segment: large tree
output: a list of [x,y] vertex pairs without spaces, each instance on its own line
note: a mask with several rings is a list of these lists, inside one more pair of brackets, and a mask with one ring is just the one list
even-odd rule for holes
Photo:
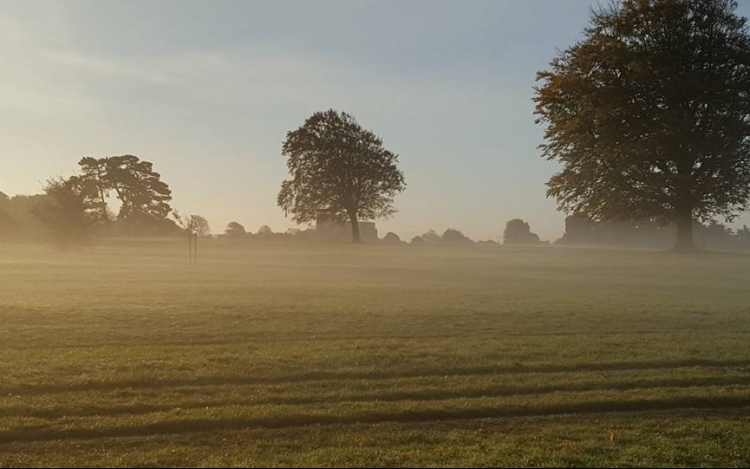
[[397,166],[398,156],[383,148],[381,139],[372,132],[362,128],[350,114],[331,110],[313,114],[299,129],[289,132],[283,146],[283,154],[288,157],[287,165],[292,178],[283,182],[278,198],[278,205],[287,213],[291,213],[296,223],[309,223],[325,219],[351,222],[353,241],[357,243],[361,242],[358,221],[388,217],[396,212],[392,204],[395,195],[405,189],[404,176]]
[[111,192],[115,193],[120,202],[120,207],[117,219],[129,226],[131,232],[139,227],[163,224],[168,221],[168,216],[172,210],[169,204],[171,192],[168,186],[154,170],[151,162],[140,160],[137,156],[125,155],[95,159],[91,157],[83,158],[79,163],[81,170],[81,178],[85,185],[85,191],[90,203],[95,206],[101,220],[109,221],[107,201]]
[[676,251],[694,250],[693,223],[719,215],[730,221],[750,203],[750,38],[745,19],[735,15],[737,4],[731,0],[623,0],[593,13],[583,40],[561,53],[550,65],[550,70],[539,72],[535,98],[538,122],[546,125],[543,157],[560,162],[564,167],[548,181],[548,195],[556,198],[562,211],[586,215],[595,220],[616,219],[643,219],[677,225]]

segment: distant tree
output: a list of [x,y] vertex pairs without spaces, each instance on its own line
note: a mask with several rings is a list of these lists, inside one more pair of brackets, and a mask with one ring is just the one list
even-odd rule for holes
[[56,244],[65,249],[91,242],[95,234],[97,218],[95,206],[91,204],[86,194],[85,183],[81,178],[74,176],[68,179],[53,179],[48,181],[44,189],[46,196],[44,204],[34,207],[33,214],[44,226]]
[[9,229],[6,233],[6,238],[11,238],[22,239],[28,241],[41,241],[49,238],[49,232],[47,228],[35,214],[37,209],[47,206],[49,202],[47,194],[35,194],[30,196],[24,195],[17,195],[10,198],[6,198],[0,205],[1,209],[5,211],[11,219]]
[[396,234],[392,232],[388,232],[383,239],[383,242],[387,244],[399,244],[402,242],[401,241],[400,237]]
[[426,242],[423,237],[419,236],[414,236],[416,237],[413,237],[410,243],[410,244],[415,245],[422,245],[426,244]]
[[350,114],[330,110],[313,114],[299,129],[289,132],[283,146],[283,154],[288,157],[287,163],[292,179],[283,181],[278,197],[278,205],[298,223],[316,222],[320,219],[349,220],[351,224],[353,242],[361,243],[358,221],[389,217],[395,213],[393,202],[394,196],[405,189],[404,175],[397,167],[398,156],[383,148],[381,139],[371,132],[362,128]]
[[503,235],[503,244],[539,244],[540,242],[539,236],[531,232],[529,224],[521,219],[513,219],[508,221]]
[[178,211],[174,210],[172,214],[175,219],[184,231],[197,234],[201,237],[209,237],[211,234],[210,224],[204,216],[196,215],[181,216]]
[[310,228],[302,229],[296,228],[288,229],[287,233],[293,236],[294,240],[305,241],[314,241],[318,238],[318,234],[315,229]]
[[742,250],[750,250],[750,229],[747,225],[743,225],[743,228],[739,229],[736,234],[737,240],[738,248]]
[[21,227],[19,222],[8,213],[4,208],[0,207],[0,239],[6,239],[16,234],[20,231]]
[[9,197],[0,191],[0,240],[8,238],[18,233],[21,228],[19,221],[14,218],[9,212],[11,203]]
[[556,244],[587,244],[592,242],[593,238],[593,232],[596,222],[586,215],[580,214],[574,214],[566,217],[565,222],[565,231],[562,238],[556,241]]
[[543,85],[535,89],[537,122],[546,124],[545,142],[541,147],[545,158],[561,162],[564,168],[548,181],[548,195],[556,198],[561,209],[590,216],[593,220],[647,219],[677,225],[676,251],[693,251],[693,219],[707,220],[716,214],[730,220],[750,206],[750,37],[745,19],[736,15],[737,2],[732,0],[621,0],[594,13],[582,41],[563,52],[549,64],[551,69],[537,74]]
[[246,237],[247,233],[244,226],[237,222],[230,222],[227,226],[225,230],[225,235],[230,238],[241,238]]
[[201,237],[208,237],[211,235],[211,231],[209,223],[205,217],[198,215],[190,215],[189,220],[188,227],[190,231],[197,234]]
[[161,180],[160,174],[154,171],[152,163],[131,155],[97,158],[85,157],[79,161],[83,190],[89,204],[93,205],[99,214],[99,218],[106,222],[110,220],[107,205],[110,191],[114,191],[120,203],[120,207],[117,219],[128,226],[131,234],[142,228],[166,223],[171,210],[169,203],[171,199],[171,192],[167,184]]
[[710,220],[709,224],[701,224],[695,228],[696,233],[702,247],[707,249],[728,251],[736,248],[735,244],[737,240],[733,231],[729,228],[715,220]]
[[454,229],[447,229],[441,237],[441,241],[445,243],[458,244],[464,244],[473,242],[470,238],[466,237],[461,231]]
[[428,231],[424,233],[421,237],[424,242],[428,244],[439,244],[441,241],[441,237],[439,236],[435,230],[428,230]]
[[274,234],[274,233],[270,227],[266,225],[262,225],[259,229],[257,233],[260,236],[270,236]]

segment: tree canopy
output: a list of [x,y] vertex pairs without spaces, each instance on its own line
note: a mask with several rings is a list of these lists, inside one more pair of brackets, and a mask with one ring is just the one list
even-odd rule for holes
[[209,223],[207,219],[200,215],[190,215],[183,217],[176,211],[172,214],[185,231],[196,234],[202,237],[208,237],[211,235],[211,231]]
[[384,244],[398,244],[402,243],[400,238],[397,234],[392,232],[388,232],[383,239]]
[[473,241],[462,233],[462,232],[456,229],[449,228],[445,231],[441,237],[441,241],[444,243],[455,244],[461,244],[472,243]]
[[506,227],[503,234],[503,244],[536,244],[540,243],[540,239],[538,235],[532,232],[529,224],[521,219],[512,219],[506,223]]
[[267,225],[263,225],[258,229],[257,234],[257,235],[262,236],[272,236],[274,233],[272,229],[272,228]]
[[237,222],[230,222],[227,226],[225,232],[225,236],[232,238],[244,238],[247,234],[245,227],[241,224]]
[[107,203],[110,193],[114,192],[121,205],[116,219],[127,225],[131,234],[142,228],[169,223],[168,216],[172,210],[169,204],[171,192],[168,186],[154,170],[151,162],[140,160],[137,156],[124,155],[100,158],[86,157],[80,160],[81,178],[86,197],[99,214],[99,219],[105,222],[111,221]]
[[399,156],[383,148],[381,139],[372,132],[362,128],[350,114],[330,110],[316,113],[306,120],[303,126],[288,133],[283,146],[283,155],[288,157],[287,165],[292,179],[283,181],[278,197],[278,205],[298,223],[307,223],[328,219],[351,222],[353,242],[361,242],[358,224],[359,220],[372,220],[391,216],[396,211],[393,205],[394,196],[405,189],[404,176],[397,166]]
[[548,195],[557,198],[559,208],[567,212],[586,215],[596,220],[641,219],[677,225],[676,250],[694,250],[692,222],[718,215],[730,220],[750,204],[750,39],[745,19],[734,14],[738,3],[732,0],[624,0],[594,13],[583,40],[561,53],[550,63],[550,69],[537,74],[541,84],[535,91],[537,122],[546,125],[545,142],[541,147],[544,157],[562,163],[563,169],[548,181]]

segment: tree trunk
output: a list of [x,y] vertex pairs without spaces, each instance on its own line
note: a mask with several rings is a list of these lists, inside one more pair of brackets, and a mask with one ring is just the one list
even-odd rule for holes
[[96,167],[97,175],[97,184],[99,188],[100,202],[101,202],[102,218],[105,223],[109,223],[109,220],[107,211],[107,207],[104,188],[104,183],[102,179],[101,170],[98,162]]
[[352,228],[353,243],[359,244],[362,243],[361,238],[357,217],[355,213],[350,212],[349,215],[350,221]]
[[693,233],[693,227],[692,206],[688,203],[683,203],[677,207],[677,214],[676,223],[677,233],[676,242],[673,250],[676,252],[685,253],[695,252],[695,247]]

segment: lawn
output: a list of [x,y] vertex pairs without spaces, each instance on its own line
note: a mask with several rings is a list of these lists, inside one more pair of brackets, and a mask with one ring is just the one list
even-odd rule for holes
[[115,240],[80,252],[60,253],[44,246],[0,244],[0,466],[458,466],[750,466],[750,255],[707,254],[682,256],[671,253],[542,247],[339,245],[203,242],[197,266],[187,263],[187,243],[171,240]]

